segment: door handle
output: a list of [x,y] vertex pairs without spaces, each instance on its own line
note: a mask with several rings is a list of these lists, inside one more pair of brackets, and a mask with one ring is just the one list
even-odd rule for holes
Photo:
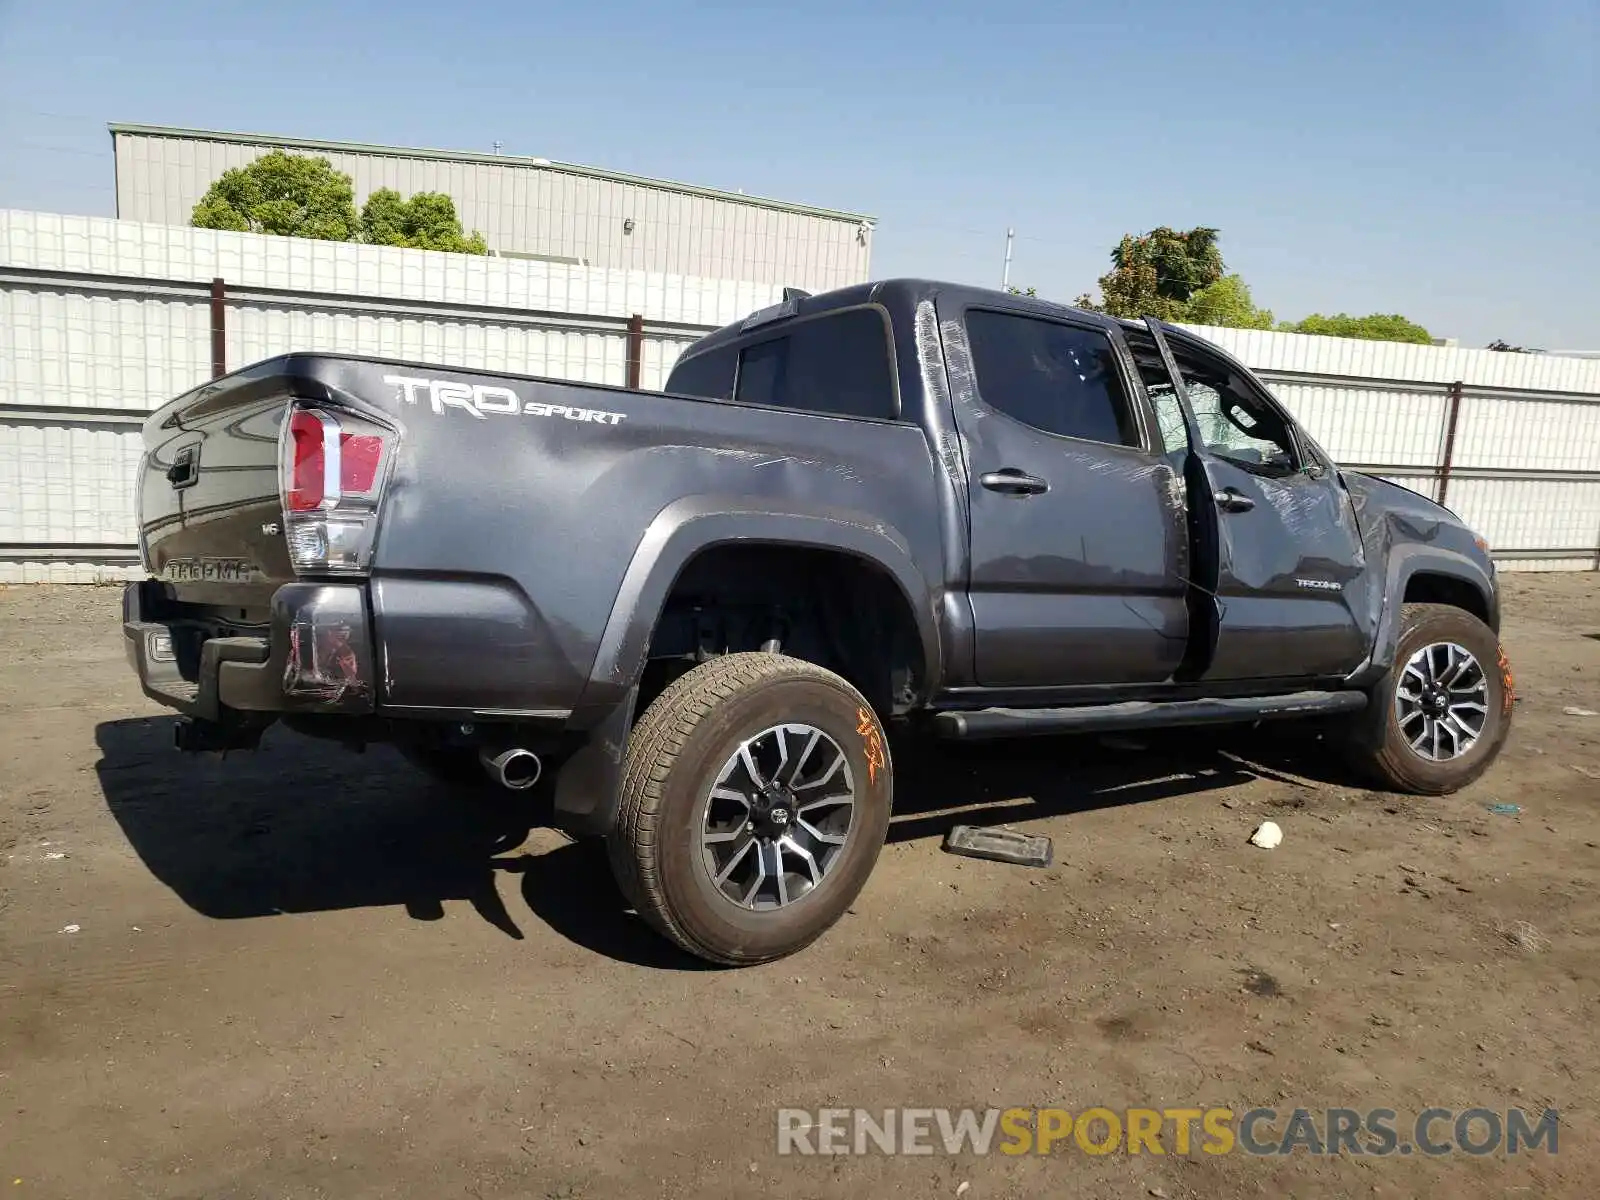
[[1020,496],[1040,494],[1048,491],[1049,485],[1045,480],[1013,468],[1008,468],[987,473],[980,477],[980,483],[987,489],[1009,495]]
[[194,445],[184,447],[176,452],[174,460],[166,472],[166,478],[174,489],[182,489],[193,485],[198,480],[198,447]]
[[1250,511],[1255,507],[1256,501],[1247,495],[1232,488],[1225,488],[1216,494],[1216,502],[1219,508],[1226,512],[1234,513]]

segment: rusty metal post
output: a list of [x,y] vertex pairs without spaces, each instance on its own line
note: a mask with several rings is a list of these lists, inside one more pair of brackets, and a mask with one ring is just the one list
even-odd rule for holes
[[1448,395],[1445,437],[1436,498],[1441,505],[1445,503],[1453,460],[1455,441],[1463,391],[1463,382],[1458,380],[1451,384]]
[[640,385],[642,366],[643,340],[643,319],[641,314],[635,314],[628,320],[627,331],[627,353],[626,386],[631,389],[638,389]]
[[219,277],[212,279],[210,293],[211,365],[213,379],[226,374],[226,313],[224,280]]

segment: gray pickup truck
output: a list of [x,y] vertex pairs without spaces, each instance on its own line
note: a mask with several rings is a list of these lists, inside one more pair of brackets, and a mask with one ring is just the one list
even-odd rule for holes
[[1513,682],[1499,642],[1496,577],[1487,546],[1447,510],[1412,491],[1337,467],[1245,367],[1201,338],[1155,321],[1135,323],[970,287],[899,279],[786,300],[699,340],[677,361],[663,394],[328,354],[288,353],[181,395],[148,418],[139,499],[144,580],[126,588],[124,626],[129,656],[148,696],[178,711],[177,745],[192,752],[253,746],[270,723],[352,744],[387,741],[435,777],[524,789],[546,775],[558,825],[606,837],[619,885],[644,919],[690,952],[724,964],[759,962],[793,952],[826,931],[858,894],[885,841],[894,785],[888,726],[914,723],[953,740],[1321,716],[1381,786],[1433,794],[1461,787],[1489,766],[1510,728]]

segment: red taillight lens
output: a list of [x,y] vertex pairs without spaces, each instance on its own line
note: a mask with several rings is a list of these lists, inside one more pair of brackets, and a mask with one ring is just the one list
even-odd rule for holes
[[340,487],[343,492],[368,493],[373,488],[383,456],[384,445],[382,437],[370,435],[342,434],[340,438],[341,459],[340,468]]
[[289,432],[291,442],[287,475],[287,506],[291,512],[313,511],[323,505],[326,475],[323,420],[316,413],[297,409],[291,416]]
[[375,420],[342,410],[296,406],[291,409],[283,436],[281,473],[286,533],[291,562],[299,573],[366,573],[374,544],[377,518],[389,464],[399,440],[399,432]]

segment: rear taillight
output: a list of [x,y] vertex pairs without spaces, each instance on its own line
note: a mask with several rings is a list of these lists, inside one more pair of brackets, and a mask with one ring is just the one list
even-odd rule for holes
[[300,573],[365,573],[369,567],[382,491],[398,434],[390,429],[352,414],[296,405],[292,408],[281,440],[283,496],[286,533],[293,567]]

